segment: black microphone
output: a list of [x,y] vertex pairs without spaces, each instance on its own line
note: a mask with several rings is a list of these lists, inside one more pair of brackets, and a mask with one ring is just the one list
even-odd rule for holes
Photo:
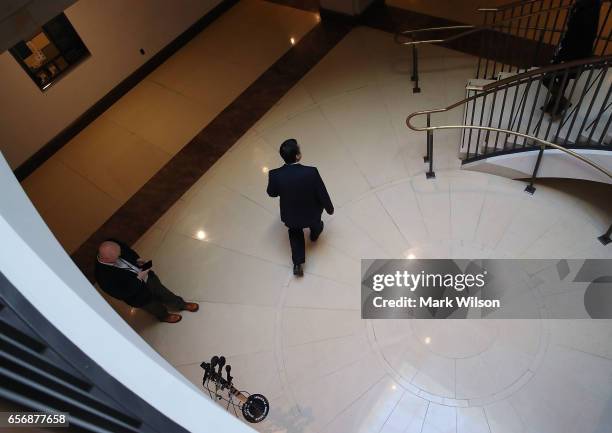
[[226,362],[226,360],[224,356],[220,356],[222,357],[219,357],[218,365],[218,369],[217,373],[221,379],[222,377],[222,369]]
[[217,356],[213,356],[211,359],[210,366],[213,370],[216,365],[217,365],[219,361],[219,357]]
[[226,365],[225,368],[227,377],[227,381],[229,385],[231,385],[233,377],[230,375],[231,369],[231,365]]
[[209,376],[210,372],[210,364],[206,362],[202,362],[199,366],[205,370],[205,373],[203,379],[203,384],[206,382]]
[[211,358],[210,367],[210,371],[211,369],[210,375],[212,380],[214,380],[215,371],[215,367],[216,367],[219,361],[219,357],[218,356],[214,356]]

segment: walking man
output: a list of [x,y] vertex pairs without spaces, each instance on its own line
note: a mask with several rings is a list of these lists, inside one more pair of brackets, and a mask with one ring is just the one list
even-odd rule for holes
[[293,272],[295,276],[303,276],[303,270],[302,266],[305,262],[305,243],[303,229],[310,228],[310,241],[316,242],[324,228],[324,224],[320,217],[324,208],[329,215],[334,213],[334,208],[321,176],[316,168],[299,164],[301,157],[299,145],[295,139],[288,139],[281,144],[279,152],[285,163],[282,167],[270,171],[267,192],[270,197],[280,197],[280,211],[281,221],[288,227],[289,237],[292,252]]

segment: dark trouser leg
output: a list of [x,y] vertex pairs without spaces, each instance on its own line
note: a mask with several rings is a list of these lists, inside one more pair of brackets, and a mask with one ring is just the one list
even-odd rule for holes
[[321,220],[316,224],[314,225],[309,227],[310,231],[310,236],[311,240],[317,240],[323,230],[324,225],[322,221]]
[[169,313],[166,307],[161,303],[157,301],[151,301],[151,302],[143,306],[142,305],[142,309],[148,312],[154,316],[160,321],[166,317]]
[[305,261],[305,243],[304,236],[302,228],[289,228],[288,230],[292,254],[292,258],[294,265],[303,264]]
[[553,78],[549,75],[544,78],[542,82],[549,90],[549,94],[544,111],[555,116],[563,113],[570,104],[568,100],[564,97],[564,94],[568,84],[568,79],[566,79],[564,84],[561,77],[555,77]]
[[147,287],[150,289],[153,296],[153,300],[158,302],[173,310],[182,310],[185,306],[185,302],[182,297],[176,295],[163,285],[157,275],[151,272],[150,271],[147,281]]

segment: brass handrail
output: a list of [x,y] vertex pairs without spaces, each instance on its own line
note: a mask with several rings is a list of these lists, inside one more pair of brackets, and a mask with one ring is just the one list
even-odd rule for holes
[[476,99],[497,91],[522,84],[528,81],[534,76],[552,74],[561,70],[567,70],[575,68],[581,68],[585,70],[603,67],[608,63],[612,62],[612,54],[608,56],[577,60],[569,62],[549,65],[544,67],[529,71],[524,72],[474,89],[482,92],[463,99],[444,108],[417,111],[409,115],[406,119],[406,123],[409,128],[415,131],[434,131],[438,129],[468,129],[481,130],[507,134],[525,138],[540,143],[540,147],[549,147],[560,150],[590,165],[610,178],[612,178],[612,174],[606,169],[577,153],[557,144],[538,138],[534,136],[514,131],[504,129],[485,126],[463,125],[449,125],[417,127],[410,122],[414,117],[449,111]]
[[[486,8],[479,8],[475,11],[482,12],[493,12],[504,11],[513,8],[513,7],[524,6],[541,1],[539,0],[520,0],[513,2],[502,5],[500,7]],[[612,0],[602,0],[602,3],[608,3],[612,1]]]
[[[499,90],[498,88],[503,89],[504,86],[515,82],[519,82],[536,75],[543,75],[566,69],[583,66],[595,66],[600,63],[612,62],[612,55],[605,56],[598,56],[585,59],[580,59],[562,63],[552,64],[539,68],[531,70],[502,79],[486,85],[482,86],[482,90],[488,92],[491,90]],[[456,104],[460,104],[464,101],[461,101]],[[447,108],[455,108],[450,106]]]
[[421,115],[437,113],[447,111],[446,109],[435,109],[433,110],[425,110],[416,112],[409,115],[406,121],[407,126],[414,131],[432,131],[440,129],[472,129],[503,133],[510,135],[514,135],[535,141],[540,143],[540,147],[550,147],[559,150],[576,158],[596,169],[611,179],[612,179],[612,173],[603,167],[578,153],[564,147],[548,141],[537,138],[537,137],[517,132],[504,129],[484,126],[462,125],[451,125],[435,126],[417,127],[411,124],[410,120],[417,115]]
[[586,70],[599,64],[604,64],[612,61],[612,55],[588,58],[557,64],[553,64],[514,75],[504,79],[498,80],[483,86],[473,85],[471,90],[483,92],[463,99],[435,112],[441,112],[450,110],[478,98],[496,91],[503,90],[514,85],[519,85],[530,80],[527,80],[533,76],[550,74],[562,70],[576,68],[582,66]]
[[[540,10],[532,13],[509,18],[493,23],[485,25],[458,25],[442,27],[435,27],[420,29],[406,30],[395,33],[394,40],[397,44],[404,45],[416,45],[426,43],[438,43],[451,41],[482,30],[491,29],[500,25],[549,12],[560,10],[570,9],[571,5],[565,5],[552,8]],[[469,30],[463,32],[445,39],[436,39],[417,41],[408,41],[402,42],[399,40],[403,37],[406,38],[411,37],[415,33],[434,31],[460,29],[464,29],[464,28]],[[553,29],[544,29],[544,31],[553,31]]]
[[[543,151],[547,147],[559,150],[584,162],[612,179],[612,174],[605,168],[575,152],[562,146],[534,136],[511,130],[487,126],[465,125],[452,125],[430,126],[430,114],[446,112],[479,98],[484,97],[488,94],[519,85],[531,80],[531,77],[539,75],[544,76],[551,74],[555,74],[560,70],[568,71],[575,68],[585,71],[589,69],[603,68],[608,69],[608,63],[612,62],[612,55],[602,57],[598,57],[551,65],[512,76],[475,89],[482,92],[463,99],[444,108],[417,111],[409,115],[406,119],[406,126],[415,131],[426,131],[428,135],[426,160],[430,165],[428,177],[434,176],[432,163],[433,143],[433,131],[441,129],[479,130],[500,133],[523,138],[539,143],[540,152],[530,187],[526,191],[534,192],[533,183]],[[412,118],[423,115],[427,115],[427,127],[418,127],[412,124]]]

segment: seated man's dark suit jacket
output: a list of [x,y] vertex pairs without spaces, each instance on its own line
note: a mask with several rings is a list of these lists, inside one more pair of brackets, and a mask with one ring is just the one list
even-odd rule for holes
[[286,165],[270,171],[267,192],[271,197],[280,196],[280,213],[281,219],[289,228],[304,228],[313,226],[320,221],[323,208],[330,214],[334,213],[334,208],[321,176],[316,168],[299,164]]
[[[127,269],[123,269],[110,265],[102,264],[96,258],[95,271],[95,278],[102,290],[115,298],[122,300],[133,307],[141,307],[151,301],[152,297],[151,292],[145,282],[137,278],[137,274]],[[121,253],[120,257],[133,265],[138,266],[137,261],[139,255],[127,245],[115,239],[108,240],[118,243],[121,249]]]

